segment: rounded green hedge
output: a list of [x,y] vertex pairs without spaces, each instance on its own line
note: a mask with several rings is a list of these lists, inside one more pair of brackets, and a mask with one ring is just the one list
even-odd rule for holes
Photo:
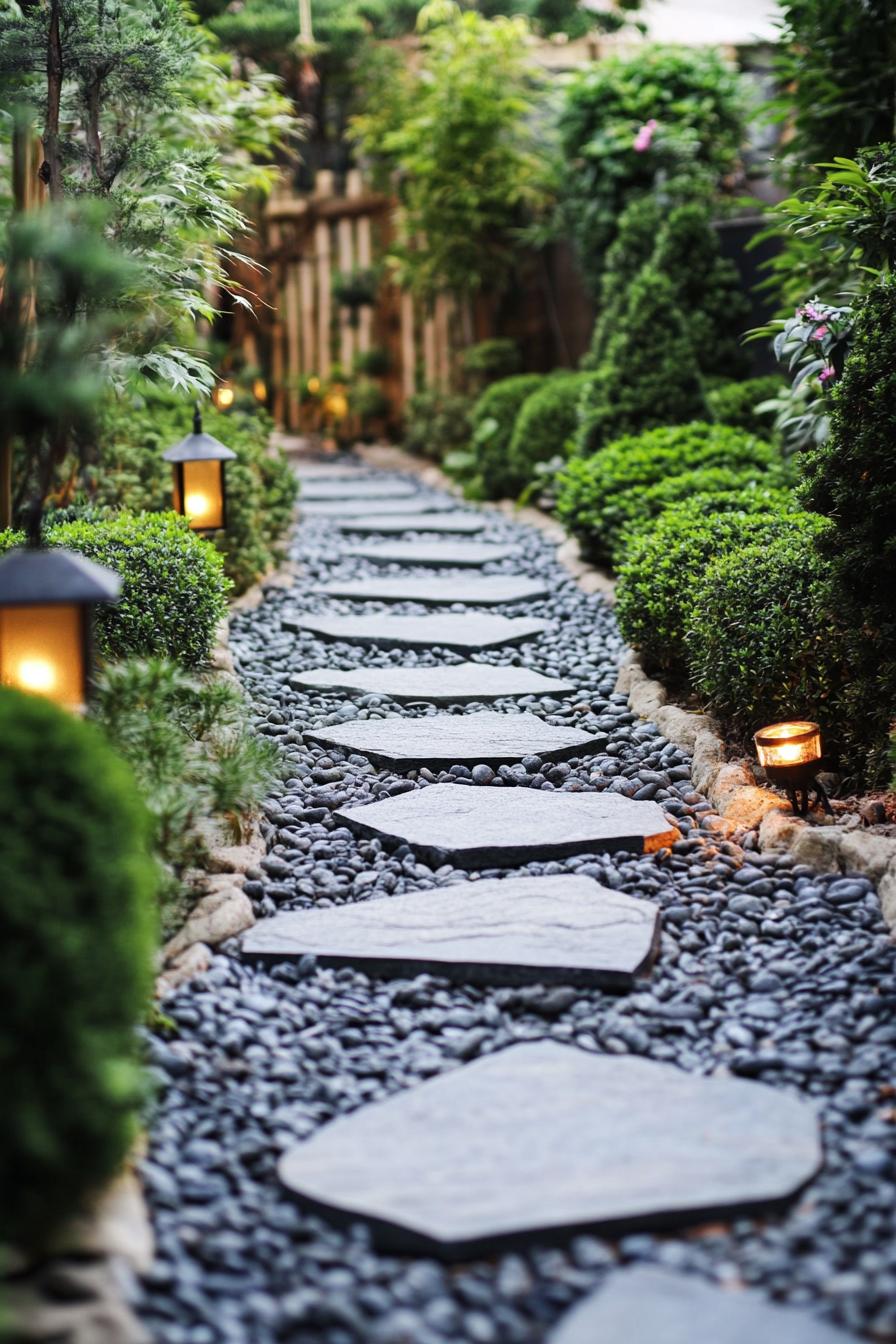
[[517,415],[507,453],[507,477],[514,495],[524,490],[533,480],[536,466],[558,456],[567,456],[569,444],[576,427],[578,402],[584,385],[591,381],[591,374],[577,372],[553,374],[524,401]]
[[773,416],[767,413],[757,414],[755,407],[781,394],[784,387],[783,378],[773,374],[742,380],[726,381],[706,391],[707,404],[714,421],[762,436],[768,436],[772,430]]
[[686,424],[666,426],[618,439],[590,457],[572,459],[558,478],[557,514],[593,558],[610,559],[615,538],[628,521],[631,503],[621,499],[629,492],[647,489],[689,471],[711,467],[756,470],[767,469],[781,460],[770,444],[735,429],[698,420]]
[[694,600],[694,589],[709,564],[721,555],[751,544],[763,545],[802,526],[803,513],[752,513],[741,510],[719,515],[716,496],[708,496],[670,508],[657,521],[654,527],[637,538],[619,572],[616,612],[622,635],[631,645],[641,651],[647,664],[680,674],[685,668],[685,634]]
[[[216,627],[226,613],[226,595],[230,587],[219,551],[191,530],[185,518],[173,513],[133,515],[123,513],[106,519],[69,521],[47,528],[46,543],[75,551],[121,575],[122,584],[119,602],[96,608],[95,631],[98,651],[107,658],[165,656],[189,668],[205,663],[214,643]],[[21,533],[0,532],[0,552],[25,541]]]
[[149,822],[128,769],[92,726],[39,698],[0,690],[0,805],[3,815],[0,842],[3,899],[0,903],[0,1075],[7,1085],[0,1113],[0,1241],[36,1251],[103,1181],[114,1175],[135,1133],[135,1110],[142,1089],[134,1027],[144,1014],[152,982],[157,871],[148,851]]
[[514,493],[514,479],[510,470],[508,457],[510,444],[517,416],[527,398],[541,386],[544,377],[538,374],[525,374],[503,379],[490,385],[475,402],[470,417],[472,431],[471,448],[475,458],[476,471],[481,480],[483,491],[488,498],[500,498]]
[[617,566],[623,562],[626,552],[640,534],[650,529],[668,508],[684,503],[699,501],[699,507],[707,513],[741,511],[752,513],[790,511],[799,508],[792,490],[773,484],[777,479],[775,474],[760,467],[746,467],[739,470],[722,468],[705,468],[671,477],[648,489],[635,489],[616,497],[618,514],[625,519],[608,534],[613,563]]
[[836,693],[837,679],[829,613],[828,565],[819,556],[816,541],[830,524],[815,514],[801,514],[797,524],[781,534],[729,552],[716,558],[697,582],[685,614],[685,640],[689,678],[710,709],[738,732],[751,734],[764,724],[787,718],[805,718],[828,723],[828,706]]

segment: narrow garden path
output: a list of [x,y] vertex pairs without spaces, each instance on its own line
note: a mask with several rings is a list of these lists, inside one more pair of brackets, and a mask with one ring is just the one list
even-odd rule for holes
[[[389,1344],[593,1342],[621,1337],[666,1344],[831,1343],[857,1336],[896,1341],[896,958],[868,880],[817,876],[786,858],[749,853],[713,834],[683,753],[634,716],[614,688],[621,645],[610,608],[575,585],[542,536],[493,512],[467,510],[404,479],[308,471],[295,586],[232,620],[232,647],[264,732],[279,741],[290,767],[284,792],[266,808],[267,859],[245,883],[260,923],[163,1006],[177,1030],[150,1043],[161,1090],[144,1172],[158,1239],[156,1266],[143,1284],[142,1318],[162,1344],[263,1344],[278,1340]],[[743,1283],[759,1290],[747,1296],[716,1291]]]

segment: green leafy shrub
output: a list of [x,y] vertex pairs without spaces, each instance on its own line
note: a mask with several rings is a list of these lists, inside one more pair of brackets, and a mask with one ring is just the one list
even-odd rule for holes
[[[98,652],[110,659],[163,654],[188,667],[204,664],[213,645],[216,626],[226,612],[226,596],[229,586],[219,553],[189,528],[185,519],[173,513],[136,515],[122,514],[95,521],[78,520],[49,526],[44,536],[47,544],[73,550],[121,575],[122,585],[119,602],[96,609],[95,629]],[[24,542],[24,535],[8,531],[0,534],[0,552]]]
[[[268,445],[272,422],[263,411],[224,414],[209,406],[203,409],[203,428],[235,452],[238,460],[226,463],[228,529],[213,533],[210,539],[224,557],[225,569],[237,592],[243,592],[278,559],[281,541],[291,525],[299,482],[284,453]],[[183,404],[157,397],[143,407],[133,407],[120,400],[106,409],[96,452],[96,460],[85,476],[88,495],[95,503],[134,512],[166,510],[171,506],[172,475],[170,466],[160,455],[192,430],[192,410]]]
[[606,352],[609,341],[624,313],[630,286],[653,255],[664,217],[663,209],[655,196],[635,197],[620,216],[617,235],[607,251],[606,264],[601,277],[597,317],[589,349],[581,362],[582,369],[597,369]]
[[721,424],[741,429],[754,434],[768,436],[772,433],[771,411],[759,412],[756,408],[779,395],[784,389],[783,378],[775,374],[746,379],[725,381],[706,391],[706,400],[713,420]]
[[467,396],[444,393],[432,388],[414,395],[405,403],[403,445],[409,452],[440,461],[453,452],[466,449],[469,441],[471,401]]
[[536,466],[559,456],[565,456],[577,423],[577,408],[582,389],[592,375],[585,373],[559,373],[545,380],[523,403],[517,415],[507,453],[507,479],[511,494],[517,495],[533,482]]
[[687,661],[691,682],[711,710],[738,733],[749,736],[764,724],[790,718],[806,718],[821,722],[828,740],[831,721],[829,706],[836,698],[837,681],[827,605],[827,566],[818,554],[816,540],[831,525],[816,515],[804,514],[793,528],[782,534],[726,553],[713,560],[698,580],[685,610]]
[[799,455],[804,481],[801,493],[806,506],[832,519],[834,526],[818,535],[819,551],[829,564],[831,577],[831,610],[842,632],[846,681],[841,708],[847,764],[855,776],[870,782],[886,779],[888,735],[896,710],[896,506],[893,439],[896,422],[896,279],[889,277],[877,283],[857,308],[853,342],[840,382],[831,395],[831,430],[827,440]]
[[583,389],[576,440],[578,451],[584,455],[625,434],[634,434],[658,426],[679,424],[705,416],[706,406],[696,358],[679,309],[673,284],[650,264],[643,267],[630,287],[624,314],[610,337],[605,354],[592,381]]
[[56,1230],[118,1168],[134,1136],[141,1089],[134,1028],[144,1012],[152,981],[156,870],[148,849],[149,822],[128,769],[95,728],[40,698],[0,689],[0,791],[4,818],[0,836],[3,899],[0,903],[0,1074],[8,1085],[0,1116],[0,1244],[15,1244],[30,1251],[42,1249]]
[[617,512],[628,517],[610,536],[613,564],[618,566],[639,534],[649,530],[667,509],[685,503],[701,507],[707,513],[745,512],[750,513],[789,512],[799,507],[792,490],[768,483],[778,479],[776,474],[760,467],[737,470],[710,468],[682,474],[644,490],[637,489],[616,497]]
[[500,380],[490,385],[476,401],[470,416],[472,431],[471,446],[477,475],[486,498],[501,498],[514,493],[515,477],[509,464],[509,449],[517,416],[527,398],[540,387],[543,381],[542,374],[524,374]]
[[765,544],[802,526],[800,513],[749,513],[741,511],[718,515],[715,497],[710,495],[666,510],[654,527],[637,538],[620,570],[616,612],[624,639],[640,650],[650,665],[680,674],[685,666],[685,634],[695,586],[712,560],[740,547]]
[[519,372],[521,361],[519,349],[516,342],[507,338],[491,338],[468,347],[463,354],[461,362],[467,381],[480,391],[489,383],[511,376]]
[[[661,190],[665,203],[692,200],[698,191],[711,192],[717,183],[735,167],[744,137],[744,106],[739,74],[713,49],[653,46],[640,48],[630,56],[606,58],[592,63],[568,82],[559,124],[562,151],[566,169],[560,188],[564,221],[576,245],[592,292],[597,293],[605,255],[626,205],[634,197]],[[652,120],[655,125],[646,145],[636,134]]]
[[[779,459],[770,444],[729,427],[696,421],[679,426],[664,426],[636,435],[625,435],[588,458],[572,458],[558,480],[557,515],[580,540],[588,553],[595,558],[609,559],[621,530],[639,514],[642,493],[685,473],[715,469],[752,475],[770,469]],[[720,482],[727,489],[728,481]]]
[[153,845],[166,874],[163,896],[167,932],[177,920],[180,882],[185,869],[201,864],[206,852],[209,818],[218,822],[225,840],[238,844],[244,837],[244,824],[262,800],[278,772],[279,755],[272,741],[253,732],[246,700],[232,680],[191,676],[169,660],[155,658],[145,661],[133,660],[107,667],[97,682],[92,711],[121,756],[131,764],[154,822]]

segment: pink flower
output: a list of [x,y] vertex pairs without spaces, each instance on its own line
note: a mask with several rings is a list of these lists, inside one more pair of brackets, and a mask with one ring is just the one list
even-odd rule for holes
[[653,136],[658,126],[656,119],[651,118],[640,128],[633,142],[633,147],[636,152],[642,153],[650,148]]
[[828,381],[836,377],[836,370],[832,364],[827,364],[820,372],[818,376],[819,380],[823,387],[827,384]]
[[824,314],[817,309],[812,302],[805,304],[802,309],[796,308],[796,316],[801,316],[810,320],[817,321],[823,319]]
[[819,340],[829,334],[829,328],[823,324],[821,326],[817,327],[813,333],[813,339]]

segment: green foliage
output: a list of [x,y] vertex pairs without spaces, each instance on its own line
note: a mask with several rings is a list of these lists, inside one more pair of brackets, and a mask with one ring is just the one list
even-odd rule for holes
[[432,388],[409,397],[404,410],[405,418],[403,440],[404,447],[410,452],[437,460],[443,460],[451,453],[466,450],[469,441],[471,401],[467,396],[445,393]]
[[470,417],[472,430],[471,449],[475,464],[474,469],[486,498],[500,498],[515,494],[517,478],[510,465],[509,452],[517,416],[527,398],[542,385],[543,377],[537,374],[522,374],[493,383],[483,392],[474,405]]
[[686,611],[687,662],[692,685],[710,709],[739,734],[750,735],[765,723],[803,717],[821,723],[828,741],[837,726],[835,710],[837,680],[827,607],[827,566],[818,554],[817,541],[831,525],[814,515],[805,514],[797,525],[783,534],[731,551],[712,561],[697,582]]
[[[565,168],[561,189],[564,222],[577,247],[590,288],[597,293],[606,254],[623,211],[633,197],[660,191],[666,206],[711,194],[716,185],[736,168],[744,133],[744,106],[739,77],[715,50],[684,47],[640,47],[632,56],[604,58],[571,78],[558,122]],[[649,136],[638,139],[638,131],[652,120],[657,124]]]
[[695,585],[712,559],[749,544],[763,546],[801,526],[799,513],[751,513],[739,511],[719,515],[716,496],[707,496],[665,510],[652,529],[636,537],[625,562],[620,568],[616,611],[620,629],[626,640],[641,651],[648,664],[680,675],[685,669],[685,636]]
[[782,378],[775,374],[740,380],[727,381],[706,390],[706,401],[713,419],[720,424],[740,429],[756,435],[769,435],[771,428],[770,411],[760,409],[762,404],[773,398],[783,390]]
[[486,19],[445,0],[435,0],[420,12],[421,63],[393,62],[368,96],[367,111],[353,120],[353,132],[362,152],[379,160],[383,168],[398,173],[400,212],[396,217],[397,241],[391,260],[403,282],[427,298],[446,288],[464,294],[499,286],[509,276],[519,243],[518,229],[545,198],[542,161],[534,118],[534,67],[529,62],[526,21],[516,18]]
[[[121,575],[122,585],[119,602],[97,608],[95,626],[98,651],[107,658],[164,655],[189,668],[204,664],[213,645],[216,626],[226,612],[226,594],[229,587],[219,554],[191,530],[185,519],[173,513],[135,515],[123,514],[98,521],[71,521],[48,527],[44,536],[47,544],[73,550]],[[0,552],[23,542],[23,535],[8,531],[0,534]]]
[[661,229],[664,212],[656,196],[636,196],[626,207],[619,219],[617,233],[606,254],[606,263],[601,276],[597,318],[589,350],[582,360],[582,368],[596,369],[606,352],[610,340],[625,311],[630,286],[653,255]]
[[666,510],[684,503],[709,515],[735,512],[762,513],[791,512],[798,507],[793,492],[780,483],[777,472],[754,466],[736,470],[728,468],[707,468],[672,477],[650,488],[630,491],[616,497],[614,514],[623,521],[607,534],[613,562],[618,567],[639,535],[649,530]]
[[129,661],[107,667],[97,685],[92,711],[120,755],[130,763],[154,822],[153,844],[165,872],[164,903],[166,932],[170,932],[179,912],[176,902],[184,869],[201,864],[206,853],[207,819],[213,819],[226,829],[226,839],[240,843],[246,818],[255,811],[278,773],[279,755],[272,741],[253,732],[245,699],[236,685],[227,679],[193,677],[173,662],[157,658],[146,661]]
[[672,210],[665,222],[652,257],[652,265],[672,283],[700,371],[705,375],[735,376],[748,370],[749,362],[741,344],[742,331],[749,317],[750,305],[741,287],[740,275],[734,263],[722,257],[718,235],[711,223],[709,209],[703,204],[689,203]]
[[857,308],[853,341],[841,381],[831,396],[831,433],[826,441],[802,453],[800,461],[804,479],[801,495],[807,507],[831,518],[834,526],[819,537],[819,547],[831,567],[831,609],[843,635],[848,686],[843,708],[847,757],[851,769],[871,782],[885,776],[888,730],[896,712],[896,590],[892,581],[896,559],[896,477],[893,448],[896,425],[896,278],[889,276],[877,284]]
[[136,1108],[143,1092],[134,1034],[151,990],[156,870],[148,850],[149,821],[128,769],[92,726],[40,699],[0,689],[0,788],[4,822],[0,835],[3,900],[0,904],[0,1073],[9,1086],[0,1113],[0,1242],[33,1251],[45,1248],[55,1231],[116,1171],[136,1133]]
[[476,390],[481,391],[488,383],[511,376],[519,372],[521,361],[519,349],[515,341],[505,338],[493,338],[471,345],[464,351],[461,362],[467,382],[473,385]]
[[635,434],[653,427],[683,423],[704,416],[706,408],[698,367],[671,282],[650,264],[644,266],[630,287],[625,311],[609,340],[605,354],[592,381],[583,388],[576,441],[579,453],[588,454],[623,434]]
[[[642,515],[641,502],[648,490],[664,486],[675,477],[717,469],[755,480],[778,460],[771,445],[739,430],[703,422],[694,422],[678,426],[665,426],[636,435],[624,436],[588,458],[572,458],[558,479],[557,515],[593,558],[610,559],[619,536],[628,523]],[[727,488],[727,478],[717,478],[712,486]],[[658,512],[663,500],[656,500]]]
[[[211,539],[224,558],[225,572],[238,593],[243,591],[278,560],[282,541],[291,524],[299,483],[283,451],[269,446],[271,422],[263,411],[220,413],[210,406],[203,409],[203,428],[238,454],[226,467],[228,515],[226,531],[215,532]],[[94,503],[136,512],[171,508],[171,466],[162,460],[162,453],[191,431],[192,411],[182,403],[155,397],[140,407],[122,399],[106,405],[92,465],[85,474],[86,493]]]
[[534,482],[537,467],[555,458],[566,456],[577,424],[577,409],[582,389],[593,375],[561,371],[544,380],[523,402],[517,414],[507,451],[506,474],[510,494],[517,495]]

